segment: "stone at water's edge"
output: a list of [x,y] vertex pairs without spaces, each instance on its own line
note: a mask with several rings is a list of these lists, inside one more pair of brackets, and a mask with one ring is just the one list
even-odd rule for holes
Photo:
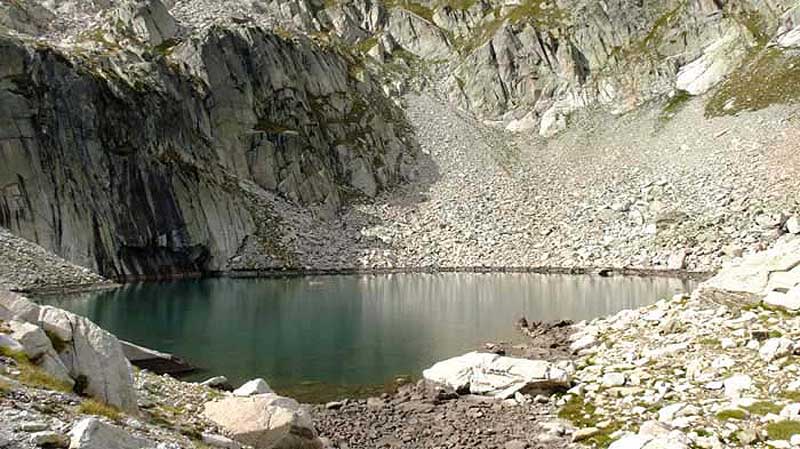
[[318,438],[308,411],[296,401],[273,393],[243,397],[230,396],[220,400],[210,402],[205,405],[203,416],[225,429],[234,440],[261,449],[319,449],[323,446]]
[[259,394],[273,393],[273,390],[269,386],[264,379],[258,378],[247,382],[235,390],[233,391],[233,395],[243,397],[251,396]]
[[692,296],[699,298],[732,305],[756,304],[764,300],[771,305],[793,310],[800,308],[800,257],[800,238],[788,236],[779,241],[771,249],[736,259],[724,268],[716,275],[700,285]]
[[[87,319],[55,307],[37,305],[23,296],[0,289],[0,319],[20,319],[37,326],[50,333],[62,342],[58,358],[66,369],[71,379],[86,378],[85,393],[108,404],[130,413],[134,413],[138,411],[131,366],[125,357],[119,340],[114,336]],[[57,367],[56,360],[45,359],[52,363],[41,367],[49,372],[51,367]]]
[[427,380],[447,386],[461,392],[484,395],[504,399],[514,396],[518,392],[546,391],[569,388],[571,365],[568,361],[557,365],[547,361],[522,359],[500,356],[495,354],[473,352],[436,363],[430,368],[423,371],[423,377]]

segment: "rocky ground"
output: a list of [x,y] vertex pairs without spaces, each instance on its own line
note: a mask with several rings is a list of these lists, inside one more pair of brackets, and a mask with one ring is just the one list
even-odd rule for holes
[[75,265],[45,250],[39,246],[11,234],[6,230],[0,227],[0,281],[0,285],[13,290],[28,291],[35,290],[40,292],[113,286],[114,284],[86,268]]
[[549,267],[573,268],[602,267],[714,271],[733,257],[767,248],[782,234],[800,232],[797,214],[798,163],[791,150],[798,136],[793,108],[778,108],[705,121],[701,101],[692,102],[670,120],[662,119],[659,106],[620,117],[593,113],[575,117],[578,126],[551,141],[517,137],[486,127],[430,95],[405,96],[406,110],[427,159],[418,167],[418,181],[346,210],[341,221],[314,223],[327,233],[326,246],[304,244],[319,241],[305,236],[295,242],[306,266],[322,268]]

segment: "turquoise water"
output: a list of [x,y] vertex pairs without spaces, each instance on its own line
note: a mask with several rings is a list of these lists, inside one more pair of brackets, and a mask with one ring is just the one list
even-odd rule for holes
[[575,276],[571,275],[445,273],[435,274],[338,275],[260,279],[211,279],[135,284],[111,291],[89,293],[48,302],[86,316],[125,340],[175,354],[202,369],[194,378],[225,375],[236,384],[253,377],[264,377],[276,390],[293,391],[304,399],[319,395],[319,390],[349,392],[362,386],[381,385],[401,375],[416,376],[434,362],[469,351],[488,341],[511,341],[520,338],[513,325],[521,315],[531,320],[588,319],[648,304],[694,287],[692,282],[665,278]]

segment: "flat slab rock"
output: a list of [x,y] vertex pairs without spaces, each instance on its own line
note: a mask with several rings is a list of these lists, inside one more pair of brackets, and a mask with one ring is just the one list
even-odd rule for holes
[[423,377],[427,380],[447,386],[457,391],[506,399],[518,392],[525,393],[539,391],[549,391],[569,387],[570,375],[566,366],[558,366],[551,362],[540,360],[532,360],[506,357],[488,353],[472,352],[440,362],[423,371]]

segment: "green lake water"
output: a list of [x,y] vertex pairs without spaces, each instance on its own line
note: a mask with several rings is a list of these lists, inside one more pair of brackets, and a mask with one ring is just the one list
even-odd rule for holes
[[210,279],[134,284],[117,289],[46,300],[56,305],[85,316],[127,341],[178,355],[200,369],[191,379],[225,374],[235,385],[255,377],[263,377],[278,391],[308,401],[371,393],[400,376],[418,377],[422,370],[435,362],[477,348],[485,342],[512,341],[521,338],[513,325],[522,315],[530,320],[589,319],[645,305],[693,288],[694,282],[667,278],[613,277],[503,273],[491,274],[445,273],[439,274],[340,275],[255,279]]

